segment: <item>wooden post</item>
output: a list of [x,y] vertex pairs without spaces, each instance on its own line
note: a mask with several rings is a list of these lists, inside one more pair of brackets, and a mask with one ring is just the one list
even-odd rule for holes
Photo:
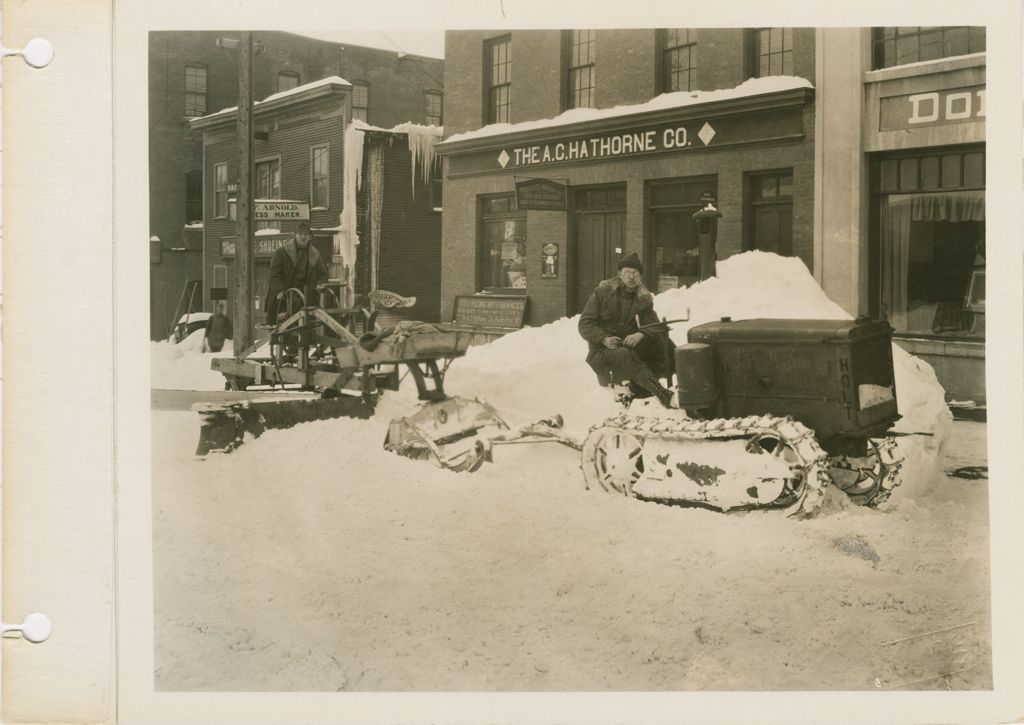
[[238,219],[235,264],[236,284],[233,349],[236,356],[252,345],[254,325],[253,293],[254,267],[253,241],[254,237],[253,204],[253,60],[253,31],[244,31],[239,46],[239,89],[237,134],[239,141],[239,176],[237,204]]

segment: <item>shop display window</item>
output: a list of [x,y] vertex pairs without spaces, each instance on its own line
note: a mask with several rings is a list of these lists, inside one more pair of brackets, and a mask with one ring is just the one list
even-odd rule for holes
[[699,280],[700,263],[699,254],[699,242],[692,216],[704,206],[698,197],[705,192],[717,193],[717,179],[713,177],[694,178],[650,182],[647,189],[647,217],[648,233],[653,249],[655,273],[650,279],[657,292],[693,284]]
[[481,200],[480,273],[480,287],[484,289],[495,288],[524,289],[527,285],[526,267],[527,237],[526,215],[517,209],[513,195],[505,195],[498,197],[488,197]]
[[890,321],[897,333],[960,339],[983,339],[985,331],[985,223],[984,150],[949,148],[922,154],[885,158],[876,162],[876,187],[880,193],[878,204],[877,289],[881,315]]

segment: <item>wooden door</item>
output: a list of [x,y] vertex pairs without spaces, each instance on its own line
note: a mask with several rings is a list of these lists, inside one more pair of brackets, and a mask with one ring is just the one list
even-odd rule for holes
[[576,216],[576,250],[574,312],[581,312],[589,297],[599,282],[614,276],[618,259],[622,256],[615,250],[624,248],[625,212],[608,212],[606,213],[581,213]]

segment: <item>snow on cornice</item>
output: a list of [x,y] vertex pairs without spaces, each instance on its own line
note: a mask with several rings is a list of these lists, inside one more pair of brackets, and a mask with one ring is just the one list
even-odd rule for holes
[[[351,83],[338,76],[330,76],[323,79],[270,95],[261,101],[254,102],[253,106],[255,111],[265,104],[283,100],[315,89],[323,86],[334,85],[340,85],[346,87],[351,87]],[[214,113],[190,119],[194,121],[207,121],[238,112],[238,106],[223,109]]]
[[488,125],[476,130],[453,135],[445,140],[445,145],[454,142],[520,132],[529,130],[561,126],[602,119],[702,104],[803,88],[814,88],[813,84],[806,79],[792,76],[772,76],[763,78],[749,79],[735,88],[709,91],[663,93],[642,104],[626,105],[603,109],[586,108],[572,109],[552,118],[516,123],[499,123]]

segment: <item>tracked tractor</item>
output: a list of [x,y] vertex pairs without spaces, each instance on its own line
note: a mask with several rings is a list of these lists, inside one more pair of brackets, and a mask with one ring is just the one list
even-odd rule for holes
[[661,502],[695,504],[721,510],[771,507],[809,516],[820,507],[826,488],[833,484],[857,504],[876,506],[886,500],[898,482],[899,466],[890,427],[898,420],[890,326],[883,321],[761,319],[738,321],[724,319],[690,328],[687,343],[675,349],[676,409],[634,405],[593,428],[583,443],[581,467],[587,486]]

